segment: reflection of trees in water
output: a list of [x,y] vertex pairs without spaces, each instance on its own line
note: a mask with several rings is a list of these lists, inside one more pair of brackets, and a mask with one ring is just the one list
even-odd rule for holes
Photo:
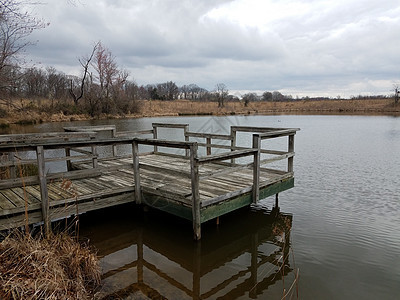
[[[280,282],[284,283],[282,291],[285,287],[285,277],[294,270],[289,264],[290,240],[290,232],[292,224],[292,216],[280,213],[277,209],[270,212],[263,210],[243,210],[221,219],[222,224],[216,228],[214,223],[206,225],[206,230],[202,240],[197,243],[186,237],[191,235],[179,234],[183,229],[181,221],[150,210],[150,214],[157,214],[156,218],[152,216],[127,231],[115,230],[108,237],[103,234],[99,240],[104,245],[97,245],[95,236],[91,238],[94,244],[101,249],[102,262],[105,266],[103,277],[104,289],[101,293],[105,299],[144,295],[153,299],[217,299],[234,299],[240,297],[256,298],[265,293],[268,288]],[[111,267],[113,260],[118,258],[119,263]],[[287,283],[289,291],[292,281]]]

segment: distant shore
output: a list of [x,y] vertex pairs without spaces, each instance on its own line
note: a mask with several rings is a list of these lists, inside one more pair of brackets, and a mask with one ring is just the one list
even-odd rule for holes
[[208,115],[265,115],[288,114],[327,114],[369,115],[389,115],[400,116],[400,104],[395,105],[393,99],[369,99],[365,100],[327,100],[315,101],[305,100],[285,102],[251,102],[246,106],[241,102],[226,102],[223,107],[218,107],[218,103],[214,102],[205,102],[182,100],[167,101],[149,100],[137,100],[138,111],[132,114],[120,115],[101,115],[97,117],[92,117],[88,115],[64,115],[62,112],[54,113],[39,112],[34,109],[25,110],[12,109],[6,110],[6,114],[1,117],[0,126],[6,126],[9,124],[33,124],[47,122],[75,121],[80,120],[103,119],[137,118],[144,117],[171,116]]

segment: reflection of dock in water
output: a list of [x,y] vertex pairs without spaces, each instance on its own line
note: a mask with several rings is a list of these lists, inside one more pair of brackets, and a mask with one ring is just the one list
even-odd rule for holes
[[[240,218],[237,214],[229,215],[222,219],[224,226],[216,227],[210,223],[206,234],[200,243],[194,243],[186,233],[178,233],[183,230],[179,220],[163,215],[149,218],[152,222],[145,221],[126,224],[122,217],[116,221],[118,229],[109,228],[110,224],[96,224],[96,232],[99,236],[90,236],[92,243],[99,248],[103,270],[103,280],[104,286],[101,296],[105,298],[136,296],[145,296],[158,299],[234,299],[241,296],[255,298],[276,283],[282,280],[282,272],[285,276],[292,270],[287,260],[290,247],[289,239],[292,216],[273,211],[268,213],[261,209],[253,209],[240,212]],[[282,257],[286,258],[284,267],[282,269]],[[152,221],[158,219],[157,224]],[[102,230],[102,226],[108,227]]]

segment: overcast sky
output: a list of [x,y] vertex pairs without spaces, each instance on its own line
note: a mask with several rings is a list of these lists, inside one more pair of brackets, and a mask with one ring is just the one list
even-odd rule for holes
[[28,58],[38,66],[52,66],[68,74],[80,75],[78,58],[89,54],[94,44],[99,40],[113,53],[120,67],[129,71],[132,79],[141,84],[174,81],[178,86],[193,83],[212,91],[217,83],[225,83],[229,91],[278,91],[295,96],[340,96],[345,97],[362,94],[391,94],[395,84],[400,84],[400,0],[176,0],[47,0],[43,4],[34,6],[34,14],[51,23],[48,27],[33,34],[32,39],[39,42],[27,50]]

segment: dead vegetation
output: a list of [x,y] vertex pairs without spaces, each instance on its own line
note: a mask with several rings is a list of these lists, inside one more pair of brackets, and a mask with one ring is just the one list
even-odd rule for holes
[[395,113],[400,114],[400,106],[393,106],[393,99],[377,99],[357,100],[322,100],[318,101],[304,100],[293,101],[273,102],[268,101],[250,102],[246,106],[241,102],[225,102],[224,107],[218,107],[218,102],[204,102],[181,100],[168,101],[150,100],[139,101],[139,111],[138,116],[145,116],[147,117],[168,115],[172,116],[187,115],[228,115],[275,114],[299,114],[310,113],[329,114],[341,113],[358,114]]
[[20,233],[13,233],[4,239],[0,244],[0,299],[93,299],[101,281],[101,273],[97,256],[86,245],[82,245],[66,233],[56,234],[44,239],[40,234],[36,237]]

